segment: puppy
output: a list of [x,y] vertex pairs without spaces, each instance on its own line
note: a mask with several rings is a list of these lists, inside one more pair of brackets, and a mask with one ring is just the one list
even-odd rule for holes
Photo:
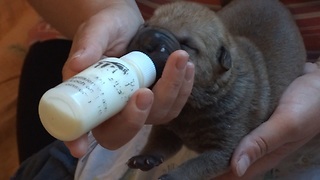
[[228,170],[232,154],[241,139],[252,130],[268,119],[274,110],[282,93],[291,82],[302,73],[306,54],[301,36],[288,10],[276,0],[234,0],[216,13],[201,5],[189,2],[179,2],[165,5],[156,10],[154,15],[138,32],[129,46],[128,50],[139,50],[146,53],[157,62],[159,75],[167,58],[172,52],[178,49],[186,50],[195,66],[195,78],[192,92],[180,115],[167,124],[153,126],[148,142],[141,154],[132,158],[128,162],[128,167],[148,170],[158,165],[179,151],[183,145],[199,154],[198,156],[185,162],[173,170],[159,178],[163,180],[196,180],[213,178]]

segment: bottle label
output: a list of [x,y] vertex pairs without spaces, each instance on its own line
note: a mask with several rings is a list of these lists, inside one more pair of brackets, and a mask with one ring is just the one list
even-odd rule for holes
[[[79,104],[84,107],[83,109],[89,112],[89,117],[95,114],[102,117],[106,118],[110,117],[109,113],[122,109],[130,97],[139,87],[139,82],[133,70],[131,70],[129,65],[122,61],[119,61],[119,59],[113,58],[108,58],[101,60],[87,69],[59,85],[62,88],[73,97],[74,100],[78,101],[78,105]],[[113,116],[116,113],[112,113]]]

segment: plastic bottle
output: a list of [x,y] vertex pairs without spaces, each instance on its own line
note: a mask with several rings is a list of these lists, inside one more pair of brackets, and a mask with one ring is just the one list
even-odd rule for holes
[[151,86],[155,82],[156,76],[156,67],[150,58],[142,52],[134,51],[120,58],[106,58],[101,60],[68,80],[49,90],[42,96],[39,105],[39,113],[41,121],[46,130],[54,137],[63,141],[69,141],[74,140],[92,129],[117,113],[125,106],[130,97],[138,88]]

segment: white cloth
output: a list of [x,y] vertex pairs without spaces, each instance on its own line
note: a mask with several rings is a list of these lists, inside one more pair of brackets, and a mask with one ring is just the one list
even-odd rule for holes
[[[146,126],[136,137],[123,147],[115,151],[110,151],[98,145],[92,136],[90,136],[91,140],[91,149],[84,158],[79,160],[75,177],[76,180],[156,180],[161,175],[176,167],[189,158],[196,156],[196,154],[186,148],[182,148],[180,152],[170,159],[169,159],[159,166],[147,172],[145,172],[138,170],[129,170],[126,164],[127,160],[133,156],[138,154],[146,143],[148,135],[150,131],[150,126]],[[290,156],[278,166],[266,174],[263,179],[268,180],[320,180],[320,135],[319,135],[308,143],[294,154],[295,155]]]
[[150,126],[145,126],[136,136],[135,138],[125,145],[119,149],[114,151],[108,150],[99,145],[90,133],[89,135],[90,147],[87,153],[83,158],[79,159],[75,175],[75,180],[117,180],[121,178],[127,170],[128,168],[126,164],[129,158],[139,153],[145,144],[150,130]]

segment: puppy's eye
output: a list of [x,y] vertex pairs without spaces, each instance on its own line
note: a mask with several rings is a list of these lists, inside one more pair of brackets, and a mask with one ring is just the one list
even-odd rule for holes
[[218,61],[219,62],[221,66],[227,70],[231,68],[231,58],[230,54],[226,49],[225,47],[221,46],[217,53],[217,57]]
[[180,43],[182,49],[188,51],[186,52],[190,51],[188,52],[192,51],[197,54],[199,53],[199,49],[197,48],[196,47],[191,41],[190,39],[183,39],[185,40],[181,40]]

